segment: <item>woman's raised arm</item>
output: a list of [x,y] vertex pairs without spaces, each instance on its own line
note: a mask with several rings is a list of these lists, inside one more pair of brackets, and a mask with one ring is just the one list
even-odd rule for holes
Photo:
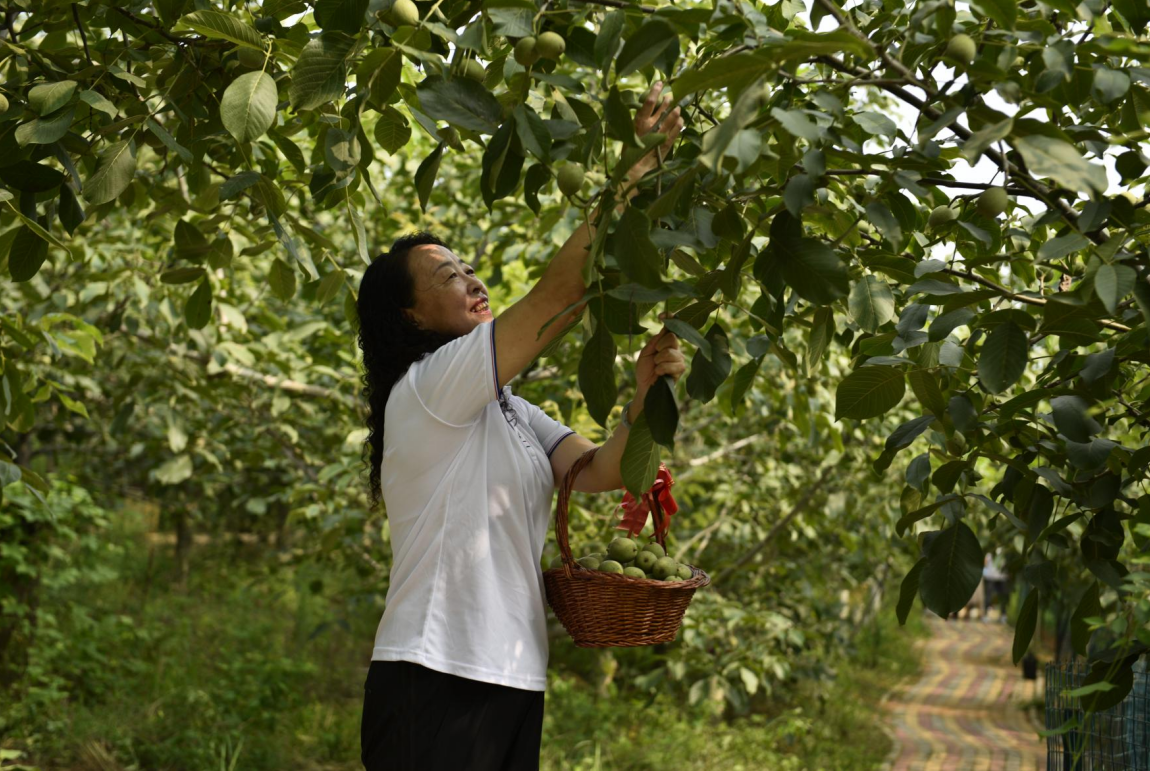
[[[495,358],[500,389],[524,369],[584,310],[581,303],[556,320],[540,335],[538,330],[557,314],[579,302],[584,294],[583,273],[589,247],[595,235],[594,221],[599,213],[597,208],[589,222],[582,223],[553,257],[543,275],[528,294],[498,316],[494,325]],[[669,150],[683,126],[678,107],[664,113],[670,102],[670,96],[655,105],[663,85],[656,81],[636,116],[636,132],[640,137],[656,127],[668,136],[657,152],[664,154]],[[620,208],[637,193],[636,182],[659,163],[653,152],[646,155],[628,172],[624,186],[626,198]]]

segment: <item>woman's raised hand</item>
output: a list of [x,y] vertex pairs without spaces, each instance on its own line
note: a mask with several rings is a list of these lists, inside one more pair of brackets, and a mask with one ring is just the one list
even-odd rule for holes
[[656,81],[648,92],[635,118],[635,127],[636,135],[642,142],[642,137],[653,131],[665,134],[666,140],[646,154],[632,168],[630,173],[634,177],[640,177],[658,166],[661,161],[670,151],[684,125],[678,106],[667,110],[673,98],[669,95],[660,100],[663,85],[662,81]]
[[[635,399],[640,405],[648,390],[659,377],[666,375],[677,381],[686,370],[685,358],[676,335],[665,327],[662,331],[651,338],[641,350],[636,363],[636,377],[637,387]],[[666,314],[660,314],[660,319],[666,318]]]

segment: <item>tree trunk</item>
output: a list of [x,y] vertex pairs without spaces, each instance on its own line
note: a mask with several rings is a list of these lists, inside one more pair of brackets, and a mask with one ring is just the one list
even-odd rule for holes
[[290,509],[287,503],[283,501],[275,501],[272,505],[274,515],[276,519],[276,526],[275,545],[277,550],[284,551],[291,548],[291,531],[288,525]]
[[190,554],[193,537],[188,509],[182,505],[175,512],[177,537],[175,554],[176,562],[176,583],[178,591],[186,592],[190,567]]

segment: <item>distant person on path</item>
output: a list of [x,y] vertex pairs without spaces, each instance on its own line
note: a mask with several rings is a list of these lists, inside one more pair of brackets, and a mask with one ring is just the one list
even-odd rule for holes
[[984,622],[989,620],[988,610],[991,606],[999,605],[1000,615],[1000,622],[1006,623],[1006,605],[1008,598],[1008,577],[1004,568],[1005,561],[999,548],[992,553],[988,551],[984,557],[983,578],[983,613],[982,618]]
[[[361,727],[361,759],[367,771],[519,771],[539,768],[548,649],[544,582],[540,562],[551,516],[552,492],[576,459],[595,446],[507,387],[583,310],[583,265],[596,228],[585,221],[559,250],[530,292],[494,318],[486,288],[471,266],[432,234],[422,232],[400,238],[367,268],[359,288],[358,307],[367,396],[372,502],[384,498],[393,554],[385,611],[379,623],[366,682]],[[645,344],[635,364],[636,391],[618,426],[575,482],[575,491],[613,491],[623,487],[619,468],[630,425],[641,413],[647,391],[661,375],[678,380],[687,367],[676,337],[665,328]],[[668,110],[670,98],[657,102],[662,83],[655,83],[635,117],[636,133],[663,132],[667,138],[629,170],[628,186],[656,167],[683,128],[678,107]]]

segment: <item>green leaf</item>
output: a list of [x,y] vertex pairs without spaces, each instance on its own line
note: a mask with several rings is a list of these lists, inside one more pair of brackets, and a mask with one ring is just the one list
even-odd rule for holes
[[[517,104],[513,112],[516,123],[517,134],[525,149],[545,164],[550,163],[550,156],[551,136],[547,129],[546,125],[536,112],[529,106],[525,104]],[[544,180],[550,177],[546,174]]]
[[1001,28],[1005,30],[1013,30],[1017,19],[1017,12],[1016,0],[972,0],[972,6],[991,19]]
[[1072,441],[1083,443],[1091,441],[1091,437],[1101,431],[1102,427],[1091,417],[1086,413],[1090,405],[1083,398],[1071,395],[1064,395],[1051,399],[1051,404],[1054,422],[1059,432]]
[[1036,256],[1040,262],[1048,262],[1052,260],[1056,260],[1090,246],[1090,240],[1078,233],[1073,233],[1051,239],[1043,244],[1039,249]]
[[28,92],[28,106],[40,116],[46,116],[57,111],[68,103],[77,87],[77,82],[72,80],[64,80],[59,82],[42,84],[34,86]]
[[210,283],[205,279],[189,297],[185,305],[184,311],[185,321],[190,329],[203,329],[211,318],[212,296]]
[[8,250],[8,271],[13,281],[19,282],[28,281],[36,275],[46,259],[48,243],[27,225],[22,225],[17,231]]
[[963,143],[962,150],[963,157],[972,165],[977,162],[978,157],[995,143],[1009,136],[1013,128],[1013,118],[1008,118],[996,123],[988,123],[977,131],[973,132],[969,138]]
[[1102,609],[1100,601],[1100,585],[1096,580],[1085,592],[1072,615],[1070,622],[1070,635],[1072,649],[1081,656],[1087,656],[1087,647],[1092,633],[1085,619],[1102,616]]
[[136,170],[135,140],[128,139],[117,142],[107,147],[100,156],[97,168],[84,182],[83,197],[91,205],[98,205],[115,199],[131,182]]
[[835,332],[835,327],[833,310],[827,306],[820,306],[815,310],[808,340],[808,345],[804,361],[804,368],[808,377],[813,377],[820,369],[823,363],[824,355]]
[[936,317],[928,329],[928,341],[935,342],[946,339],[955,328],[968,325],[976,316],[975,312],[968,308],[959,308]]
[[605,71],[609,69],[610,64],[618,50],[618,45],[627,14],[621,9],[616,9],[606,14],[602,20],[593,47],[593,60],[598,68]]
[[776,60],[807,59],[822,55],[838,55],[849,53],[865,61],[871,61],[876,54],[870,42],[841,28],[825,33],[810,32],[792,27],[786,32],[791,39],[781,44],[772,40],[771,46],[764,49],[764,53]]
[[422,111],[436,120],[443,120],[465,129],[488,134],[494,133],[499,127],[502,108],[497,100],[482,84],[468,78],[458,77],[448,81],[437,75],[431,75],[418,85],[417,91]]
[[403,67],[403,57],[397,50],[385,48],[376,48],[369,51],[363,58],[357,68],[356,73],[358,91],[368,91],[371,103],[381,110],[385,108],[388,100],[395,91],[401,79]]
[[936,378],[930,371],[921,369],[913,369],[906,374],[911,386],[912,390],[922,406],[938,417],[942,417],[946,412],[946,404]]
[[852,120],[870,134],[880,136],[884,136],[892,140],[897,136],[897,125],[888,117],[880,113],[871,111],[866,111],[852,115]]
[[365,21],[365,14],[368,8],[369,0],[317,0],[314,4],[313,15],[317,24],[324,30],[336,30],[352,34],[358,33]]
[[393,107],[389,106],[383,109],[374,129],[374,139],[386,153],[393,154],[406,145],[411,136],[411,129],[405,117]]
[[116,106],[106,98],[94,90],[85,90],[80,92],[79,99],[90,106],[93,109],[99,111],[114,119],[118,113]]
[[899,596],[896,608],[896,613],[900,626],[905,625],[915,598],[919,591],[921,574],[927,562],[926,558],[920,558],[907,574],[901,583]]
[[1094,76],[1091,88],[1091,93],[1100,104],[1108,104],[1123,97],[1130,90],[1131,78],[1126,72],[1113,70],[1103,65],[1099,64],[1094,67]]
[[732,387],[730,392],[731,414],[737,414],[747,392],[753,384],[755,378],[762,364],[763,358],[754,358],[739,368],[732,380]]
[[805,139],[812,142],[819,141],[823,135],[818,125],[799,110],[785,110],[774,106],[771,110],[771,114],[789,134],[795,137]]
[[1051,178],[1058,184],[1072,191],[1104,193],[1109,184],[1104,167],[1089,163],[1074,146],[1060,139],[1039,135],[1030,135],[1017,139],[1013,143],[1025,161],[1030,171],[1037,176]]
[[415,175],[415,181],[421,209],[426,212],[427,202],[437,174],[442,156],[444,146],[440,143],[420,164]]
[[1037,623],[1039,592],[1037,588],[1032,588],[1024,601],[1018,614],[1012,648],[1013,663],[1017,666],[1029,648]]
[[185,163],[190,164],[193,162],[193,156],[190,150],[178,143],[175,139],[165,128],[152,118],[145,119],[145,126],[170,150],[178,155]]
[[275,81],[268,73],[260,71],[246,73],[238,77],[225,89],[220,105],[221,119],[226,130],[240,143],[251,141],[263,135],[274,124],[278,97]]
[[623,101],[621,95],[616,86],[612,85],[604,104],[604,117],[608,126],[615,137],[628,146],[635,147],[637,143],[634,131],[634,120],[630,110]]
[[347,80],[346,60],[354,45],[355,39],[342,32],[334,31],[325,31],[309,41],[301,53],[291,71],[291,85],[289,91],[290,104],[294,110],[306,110],[313,109],[336,99],[344,94]]
[[[1133,665],[1140,657],[1140,653],[1127,657],[1117,664],[1105,660],[1094,663],[1090,672],[1082,681],[1082,686],[1076,690],[1083,709],[1091,713],[1108,710],[1121,704],[1133,689]],[[1085,691],[1092,685],[1098,685],[1100,690],[1093,692]],[[1103,683],[1113,686],[1111,688],[1102,688]]]
[[616,344],[606,325],[600,322],[582,350],[578,371],[579,386],[584,398],[588,412],[597,423],[606,428],[608,417],[617,400],[618,390],[615,375]]
[[483,5],[494,24],[493,34],[516,38],[534,35],[533,24],[533,19],[537,11],[535,4],[529,0],[486,0]]
[[852,318],[866,331],[874,333],[894,316],[894,300],[892,292],[885,282],[873,275],[867,275],[854,283],[849,296],[848,305]]
[[1137,275],[1134,269],[1122,264],[1102,264],[1094,275],[1094,286],[1096,294],[1103,303],[1109,313],[1116,314],[1118,302],[1133,291]]
[[208,10],[200,10],[185,15],[178,20],[176,28],[189,28],[207,37],[226,40],[236,44],[263,51],[264,47],[259,34],[256,30],[226,13]]
[[288,264],[282,259],[277,257],[274,261],[269,272],[268,281],[273,294],[281,300],[289,300],[294,296],[296,287],[296,280],[294,272]]
[[950,527],[929,536],[926,541],[925,556],[926,562],[920,578],[920,595],[926,607],[943,618],[962,609],[969,600],[981,581],[984,555],[982,548],[976,536],[964,522],[960,521]]
[[62,226],[68,231],[69,235],[73,235],[76,229],[84,220],[86,215],[70,187],[63,184],[60,189],[60,196],[58,214]]
[[705,358],[712,359],[712,350],[709,342],[696,327],[680,318],[666,318],[663,322],[667,329],[678,337],[683,338],[695,345],[703,354]]
[[14,133],[18,144],[22,146],[33,144],[50,144],[62,138],[71,128],[75,110],[73,106],[61,110],[56,113],[46,117],[39,117],[17,127]]
[[670,377],[664,375],[656,379],[645,396],[643,409],[654,441],[673,451],[674,447],[674,439],[679,420],[679,413],[674,394]]
[[765,51],[754,53],[739,53],[711,60],[701,67],[687,70],[675,79],[672,89],[676,101],[680,101],[686,96],[700,90],[711,91],[727,88],[741,91],[744,86],[752,82],[775,66]]
[[621,78],[635,71],[640,70],[655,62],[672,43],[677,43],[677,34],[667,21],[657,18],[650,18],[627,39],[615,63],[616,78]]
[[903,239],[902,229],[899,222],[887,206],[877,201],[867,205],[866,210],[869,221],[876,226],[881,233],[897,251]]
[[849,279],[846,266],[827,245],[813,238],[772,238],[771,248],[780,264],[784,280],[804,299],[816,305],[827,305],[847,295],[849,291]]
[[844,418],[866,419],[882,415],[897,405],[905,393],[905,382],[903,373],[898,367],[870,366],[855,370],[840,381],[836,389],[835,419],[840,420]]
[[189,283],[199,280],[205,276],[205,269],[201,267],[193,267],[189,266],[176,268],[165,271],[159,276],[162,283],[174,285]]
[[706,132],[703,138],[703,153],[698,157],[708,169],[718,169],[722,164],[722,159],[732,150],[737,153],[736,157],[744,166],[758,157],[762,147],[762,141],[757,130],[744,130],[758,112],[759,96],[757,86],[744,91],[738,98],[723,121],[715,129]]
[[620,471],[626,489],[639,499],[653,485],[658,473],[660,458],[659,445],[654,441],[649,428],[645,412],[641,412],[629,431],[621,462]]
[[982,347],[978,365],[978,374],[985,391],[994,394],[1002,393],[1017,382],[1025,370],[1028,360],[1028,339],[1025,331],[1012,321],[1007,321],[993,328]]
[[317,288],[315,298],[317,303],[322,306],[337,295],[340,289],[346,283],[346,273],[341,269],[337,268],[323,276]]
[[686,387],[689,394],[704,403],[712,400],[718,387],[725,381],[730,372],[732,365],[729,350],[729,341],[723,328],[717,323],[711,326],[706,335],[711,347],[711,359],[705,357],[700,348],[692,358],[690,370],[687,378]]
[[334,128],[329,128],[325,135],[324,146],[324,156],[329,168],[338,173],[348,172],[359,164],[362,153],[356,133],[349,132]]
[[931,425],[936,419],[934,415],[925,415],[905,422],[893,431],[887,439],[884,446],[886,450],[896,451],[907,447]]
[[625,211],[610,239],[610,252],[628,277],[644,286],[657,287],[662,284],[660,255],[650,239],[651,224],[646,214],[638,209],[629,206]]
[[190,478],[193,472],[193,464],[191,458],[185,454],[181,454],[158,467],[152,472],[157,480],[164,485],[171,485],[178,484]]

